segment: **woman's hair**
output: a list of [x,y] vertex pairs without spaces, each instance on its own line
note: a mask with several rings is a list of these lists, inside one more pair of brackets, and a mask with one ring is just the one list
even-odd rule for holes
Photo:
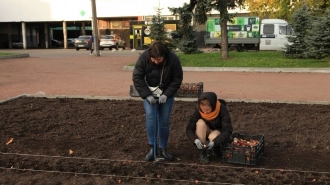
[[211,104],[208,99],[204,98],[206,99],[202,99],[199,101],[199,105],[210,106],[211,106]]
[[154,41],[156,42],[153,42],[150,46],[148,50],[149,56],[152,58],[164,57],[169,54],[167,53],[169,52],[167,48],[163,43],[159,41]]
[[200,110],[200,106],[203,105],[204,106],[208,106],[212,107],[212,106],[208,99],[206,98],[202,99],[201,98],[198,102],[197,108],[199,109],[197,110]]

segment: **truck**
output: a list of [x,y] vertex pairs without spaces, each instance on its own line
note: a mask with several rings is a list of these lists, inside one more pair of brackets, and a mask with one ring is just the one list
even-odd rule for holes
[[[234,17],[232,20],[227,22],[228,38],[228,50],[231,51],[266,50],[272,51],[280,50],[288,43],[287,36],[292,35],[293,32],[287,21],[280,19],[262,19],[261,22],[259,17]],[[221,37],[220,18],[209,17],[206,23],[206,34],[204,40],[205,45],[212,46],[212,44],[214,48],[221,48]]]

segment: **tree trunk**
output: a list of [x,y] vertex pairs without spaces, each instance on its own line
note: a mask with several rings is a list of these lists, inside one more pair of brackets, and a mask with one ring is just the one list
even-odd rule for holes
[[223,19],[222,19],[220,23],[221,29],[221,54],[223,59],[229,57],[228,54],[228,38],[227,21]]
[[228,13],[227,7],[225,1],[218,2],[223,4],[219,4],[220,13],[220,17],[221,35],[221,54],[223,59],[225,59],[229,57],[228,50],[228,37],[227,22],[226,18],[228,14]]

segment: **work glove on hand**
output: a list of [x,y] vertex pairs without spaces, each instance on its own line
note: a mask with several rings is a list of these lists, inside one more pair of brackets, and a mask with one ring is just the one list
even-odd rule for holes
[[147,97],[146,100],[147,100],[149,104],[154,104],[158,101],[154,98],[155,97],[151,95]]
[[214,146],[214,141],[212,141],[208,144],[207,149],[211,150]]
[[198,149],[204,149],[204,145],[203,144],[199,139],[195,139],[194,143],[195,143]]
[[159,98],[159,103],[166,103],[167,97],[165,94],[162,94]]

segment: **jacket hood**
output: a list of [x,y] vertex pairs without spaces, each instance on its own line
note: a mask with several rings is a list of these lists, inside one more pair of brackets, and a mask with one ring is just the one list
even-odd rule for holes
[[198,99],[198,104],[199,102],[199,101],[203,99],[207,99],[210,103],[212,108],[212,111],[215,110],[217,98],[217,95],[215,93],[211,92],[205,92],[201,94]]

